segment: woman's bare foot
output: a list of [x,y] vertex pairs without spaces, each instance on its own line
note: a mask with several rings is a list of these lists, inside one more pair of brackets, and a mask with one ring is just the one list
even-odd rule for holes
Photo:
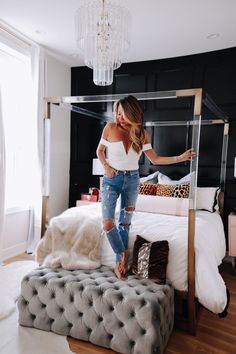
[[128,264],[129,252],[130,251],[126,250],[122,253],[121,262],[123,265],[123,270],[124,276],[128,271]]
[[117,262],[115,267],[114,270],[115,275],[116,273],[117,278],[121,280],[125,280],[126,279],[124,271],[124,264],[121,262]]

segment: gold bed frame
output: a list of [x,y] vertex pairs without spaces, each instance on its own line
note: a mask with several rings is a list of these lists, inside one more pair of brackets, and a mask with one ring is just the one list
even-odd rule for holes
[[[220,196],[221,202],[221,213],[223,213],[224,195],[226,172],[226,163],[228,140],[229,125],[227,116],[222,112],[208,96],[204,99],[201,87],[193,89],[184,89],[173,91],[163,91],[139,93],[131,93],[139,100],[159,100],[184,97],[192,97],[194,101],[193,110],[193,119],[190,121],[176,122],[146,122],[145,126],[172,125],[192,125],[192,142],[191,147],[197,154],[196,158],[190,161],[190,173],[191,175],[190,184],[188,222],[188,253],[187,257],[188,267],[188,292],[177,292],[179,296],[187,301],[187,306],[188,318],[181,318],[181,327],[188,330],[188,332],[194,335],[196,333],[197,321],[197,300],[195,297],[195,253],[194,249],[195,229],[197,179],[198,165],[198,159],[201,124],[224,124],[223,141],[221,163],[221,170],[220,183],[222,192]],[[110,120],[103,115],[83,109],[77,106],[73,106],[73,103],[112,102],[124,97],[127,94],[116,94],[112,95],[82,96],[52,97],[48,97],[44,98],[44,122],[49,122],[51,117],[51,104],[62,106],[61,107],[93,117],[105,120]],[[44,235],[48,222],[48,210],[49,192],[44,188],[42,200],[42,225],[41,234]],[[201,121],[202,104],[204,103],[218,119],[207,120]],[[44,172],[49,165],[49,155],[46,148],[44,150]],[[44,174],[43,183],[45,187],[47,177]],[[44,148],[49,143],[44,140]],[[48,135],[44,133],[45,139]],[[45,131],[48,124],[45,124]]]

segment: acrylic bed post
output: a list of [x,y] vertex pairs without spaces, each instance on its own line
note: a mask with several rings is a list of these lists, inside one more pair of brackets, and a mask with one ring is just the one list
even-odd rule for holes
[[44,106],[43,129],[43,157],[42,180],[42,206],[41,229],[41,238],[44,234],[48,225],[48,207],[50,191],[49,190],[49,186],[50,164],[50,131],[51,109],[51,104],[59,104],[61,100],[60,97],[44,97]]

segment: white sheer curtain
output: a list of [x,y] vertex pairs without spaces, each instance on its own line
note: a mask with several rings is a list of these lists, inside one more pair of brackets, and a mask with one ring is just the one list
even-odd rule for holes
[[[1,220],[3,220],[3,210],[4,200],[2,190],[5,192],[5,204],[6,208],[27,206],[30,211],[30,218],[27,251],[32,253],[41,235],[41,178],[43,109],[44,81],[44,52],[39,46],[31,42],[27,42],[15,33],[14,35],[9,35],[8,31],[2,31],[0,23],[0,59],[2,59],[0,70],[1,75],[3,108],[2,112],[3,116],[2,123],[5,129],[6,173],[6,183],[4,184],[3,174],[4,160],[4,141],[1,136],[1,164],[0,177],[1,181],[0,210],[0,232],[1,230]],[[3,134],[2,128],[0,133]],[[22,65],[23,61],[26,65]]]
[[35,124],[34,127],[34,136],[36,144],[35,145],[35,159],[34,157],[36,171],[35,178],[35,185],[37,189],[34,193],[34,198],[32,202],[33,206],[30,210],[30,220],[28,240],[27,251],[30,253],[34,251],[35,247],[40,239],[41,235],[41,222],[42,200],[42,176],[43,154],[43,100],[45,89],[45,54],[43,49],[38,46],[32,46],[31,51],[31,71],[33,88],[32,92],[33,92],[32,118],[33,116]]
[[[1,85],[0,88],[0,252],[2,248],[2,234],[4,222],[5,208],[5,144],[4,129],[2,115],[1,93]],[[2,262],[2,260],[1,251],[0,254],[0,266]]]

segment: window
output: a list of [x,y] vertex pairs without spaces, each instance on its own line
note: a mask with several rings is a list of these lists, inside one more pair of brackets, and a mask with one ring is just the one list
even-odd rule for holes
[[37,125],[33,116],[33,87],[31,75],[31,64],[30,55],[24,54],[5,45],[0,43],[0,68],[2,107],[2,112],[5,136],[6,166],[6,176],[5,205],[6,209],[24,206],[28,206],[33,203],[32,198],[35,194],[35,181],[38,180],[37,157]]

